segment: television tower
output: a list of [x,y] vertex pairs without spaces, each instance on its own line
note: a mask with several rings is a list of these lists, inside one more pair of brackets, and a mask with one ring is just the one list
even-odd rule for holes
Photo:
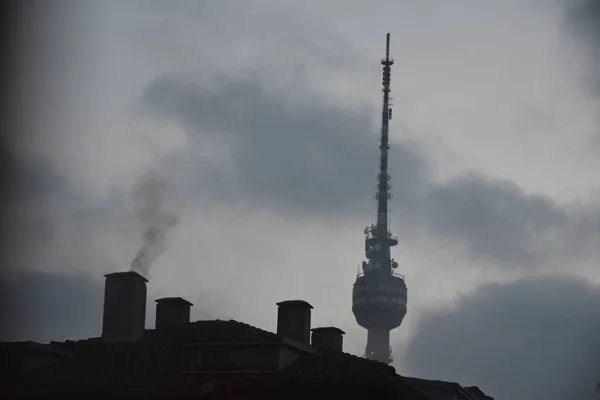
[[398,238],[390,233],[388,226],[388,202],[391,198],[388,169],[388,152],[390,145],[388,133],[389,123],[392,117],[392,110],[389,103],[390,97],[391,67],[395,61],[389,56],[390,42],[390,33],[386,38],[386,56],[381,61],[383,68],[383,99],[381,137],[379,144],[380,152],[380,163],[376,196],[377,202],[377,222],[364,229],[365,239],[365,252],[367,261],[363,261],[353,288],[353,313],[359,325],[368,330],[368,335],[365,358],[391,364],[390,331],[400,326],[407,311],[407,288],[403,276],[394,272],[398,264],[391,256],[390,248],[398,244]]

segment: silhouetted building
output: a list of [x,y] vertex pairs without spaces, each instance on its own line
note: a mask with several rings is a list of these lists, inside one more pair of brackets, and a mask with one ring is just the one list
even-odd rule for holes
[[[122,395],[140,397],[168,396],[241,399],[290,398],[316,398],[333,389],[336,396],[357,396],[423,400],[438,399],[428,394],[429,388],[419,383],[429,381],[400,377],[392,366],[343,353],[343,331],[334,327],[312,328],[312,343],[310,320],[312,306],[303,300],[278,302],[277,334],[232,320],[189,321],[191,303],[176,297],[157,300],[156,328],[139,332],[139,321],[144,320],[141,304],[146,302],[146,280],[134,272],[107,274],[104,311],[102,336],[98,338],[43,344],[32,342],[0,343],[5,391],[14,394],[45,397],[70,395],[87,396],[102,394],[109,396]],[[471,399],[488,399],[488,397],[463,397]],[[456,391],[466,391],[454,383]]]

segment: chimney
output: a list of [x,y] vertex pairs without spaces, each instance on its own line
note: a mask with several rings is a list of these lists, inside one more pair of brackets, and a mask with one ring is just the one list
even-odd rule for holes
[[277,303],[278,309],[277,330],[277,334],[286,337],[296,340],[307,345],[310,344],[311,308],[313,308],[308,302],[301,300],[290,300]]
[[161,329],[180,328],[186,325],[190,322],[190,307],[194,305],[181,297],[171,297],[167,298],[156,299],[156,316],[155,329]]
[[338,328],[334,327],[321,327],[312,329],[312,346],[319,348],[325,348],[341,352],[343,351],[343,336],[345,332]]
[[102,340],[109,342],[128,342],[135,341],[141,338],[145,331],[146,303],[147,289],[146,287],[147,279],[135,272],[131,271],[107,274],[105,284],[104,310],[103,319]]

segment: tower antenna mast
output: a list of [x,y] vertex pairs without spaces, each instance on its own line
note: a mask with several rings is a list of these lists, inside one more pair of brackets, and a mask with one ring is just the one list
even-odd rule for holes
[[[382,59],[383,69],[383,79],[382,83],[383,99],[382,112],[381,137],[379,145],[380,151],[380,162],[376,198],[378,202],[377,217],[377,232],[379,237],[383,237],[388,235],[388,202],[391,198],[390,187],[389,183],[390,179],[388,172],[388,152],[390,148],[389,133],[389,122],[391,114],[389,103],[389,94],[391,90],[391,67],[394,63],[394,60],[390,58],[389,54],[390,50],[390,34],[386,34],[386,54],[385,59]],[[383,249],[386,257],[390,258],[390,244],[383,242]]]

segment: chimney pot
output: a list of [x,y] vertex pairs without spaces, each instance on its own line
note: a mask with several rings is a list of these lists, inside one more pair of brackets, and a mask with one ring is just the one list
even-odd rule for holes
[[135,341],[141,338],[145,331],[146,303],[147,289],[146,284],[148,280],[134,271],[128,271],[126,272],[118,272],[105,275],[105,287],[103,321],[102,340],[110,342],[128,342]]
[[190,322],[190,308],[194,305],[181,297],[169,297],[165,298],[157,299],[155,328],[160,329],[180,328],[186,325]]
[[302,300],[290,300],[277,303],[278,309],[277,330],[277,334],[286,337],[296,340],[307,345],[311,344],[310,343],[311,310],[314,308],[307,302]]
[[343,351],[343,335],[346,333],[340,329],[336,327],[321,327],[312,329],[312,346],[319,348],[325,348],[341,352]]

